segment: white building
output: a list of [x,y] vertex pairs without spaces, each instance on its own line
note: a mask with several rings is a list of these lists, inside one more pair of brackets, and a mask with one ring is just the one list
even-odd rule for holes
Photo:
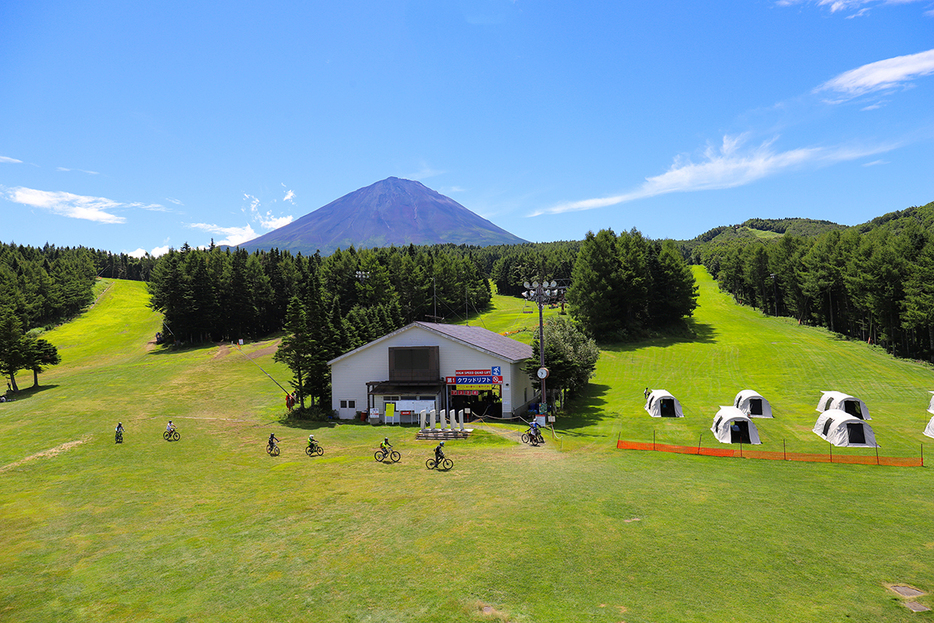
[[521,364],[534,354],[530,346],[480,327],[419,322],[415,322],[329,361],[332,378],[332,407],[342,419],[353,419],[358,412],[368,413],[375,408],[383,418],[388,412],[396,414],[394,422],[417,422],[420,410],[470,408],[475,415],[511,415],[524,413],[537,394],[528,375],[520,371]]

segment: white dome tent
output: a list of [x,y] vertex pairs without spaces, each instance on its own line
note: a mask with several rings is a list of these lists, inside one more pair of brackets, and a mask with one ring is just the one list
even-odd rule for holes
[[813,432],[835,446],[842,447],[878,447],[872,428],[861,419],[839,409],[830,409],[822,413],[816,421]]
[[[924,431],[924,435],[934,438],[934,417],[932,417]],[[932,397],[929,405],[928,412],[934,415],[934,391],[931,391]]]
[[845,413],[862,420],[871,420],[868,407],[862,400],[841,392],[824,390],[816,410],[819,412],[824,412],[835,409],[844,411]]
[[674,396],[666,390],[662,389],[654,389],[649,395],[644,409],[653,417],[684,417],[680,404]]
[[745,389],[736,394],[734,401],[733,406],[749,417],[773,418],[770,403],[756,391],[749,389]]
[[756,426],[747,415],[735,406],[721,406],[714,419],[711,429],[718,441],[726,443],[761,444]]

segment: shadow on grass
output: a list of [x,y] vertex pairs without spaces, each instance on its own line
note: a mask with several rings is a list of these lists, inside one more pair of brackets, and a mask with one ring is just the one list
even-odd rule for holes
[[565,406],[560,416],[560,427],[562,431],[573,435],[575,429],[580,429],[590,427],[614,415],[606,411],[605,407],[608,401],[607,396],[612,388],[607,385],[590,383],[583,392],[571,399]]
[[634,352],[646,347],[662,348],[679,344],[716,344],[718,332],[711,324],[697,322],[691,318],[681,330],[667,332],[651,337],[630,342],[604,343],[599,344],[600,349],[608,352],[621,353]]
[[24,389],[20,388],[18,392],[7,391],[5,394],[7,401],[14,402],[28,399],[37,394],[48,390],[57,388],[59,386],[51,383],[50,385],[32,386]]

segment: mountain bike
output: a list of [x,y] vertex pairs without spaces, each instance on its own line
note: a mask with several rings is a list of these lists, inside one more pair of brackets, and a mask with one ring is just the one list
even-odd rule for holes
[[426,462],[426,466],[429,470],[434,469],[438,469],[444,471],[450,470],[453,466],[453,461],[449,458],[444,457],[439,463],[433,458],[429,458]]
[[308,456],[319,456],[323,455],[324,451],[321,445],[316,443],[315,445],[310,444],[306,446],[305,451]]
[[163,433],[163,438],[167,441],[177,441],[181,438],[177,430],[168,431],[168,430]]
[[268,443],[266,449],[267,453],[271,456],[279,456],[280,452],[278,445],[274,442]]
[[375,460],[378,462],[384,462],[388,458],[393,463],[397,462],[401,459],[401,455],[397,450],[393,450],[386,452],[382,450],[377,450],[374,455]]
[[532,433],[530,428],[530,430],[522,434],[521,439],[523,443],[534,445],[540,445],[546,443],[542,435],[540,430],[535,433]]
[[123,443],[123,433],[122,431],[119,431],[115,432],[115,443],[120,444],[118,443]]

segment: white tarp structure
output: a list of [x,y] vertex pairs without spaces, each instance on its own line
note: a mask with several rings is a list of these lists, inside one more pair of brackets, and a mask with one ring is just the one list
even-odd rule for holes
[[[932,417],[924,431],[924,435],[934,438],[934,417]],[[927,412],[934,414],[934,391],[931,392],[932,396],[931,401]]]
[[770,403],[756,391],[749,389],[743,389],[735,397],[733,406],[749,417],[755,417],[772,418],[773,416]]
[[839,409],[830,409],[822,413],[815,424],[813,432],[832,444],[839,447],[878,447],[871,427],[862,420]]
[[862,400],[841,392],[824,390],[816,410],[822,412],[833,409],[841,410],[852,416],[862,420],[871,420],[868,407]]
[[666,390],[662,389],[654,389],[649,395],[644,409],[653,417],[683,417],[683,413],[680,404],[675,397]]
[[761,444],[756,427],[749,417],[735,406],[721,406],[714,419],[711,430],[721,443],[732,443]]

